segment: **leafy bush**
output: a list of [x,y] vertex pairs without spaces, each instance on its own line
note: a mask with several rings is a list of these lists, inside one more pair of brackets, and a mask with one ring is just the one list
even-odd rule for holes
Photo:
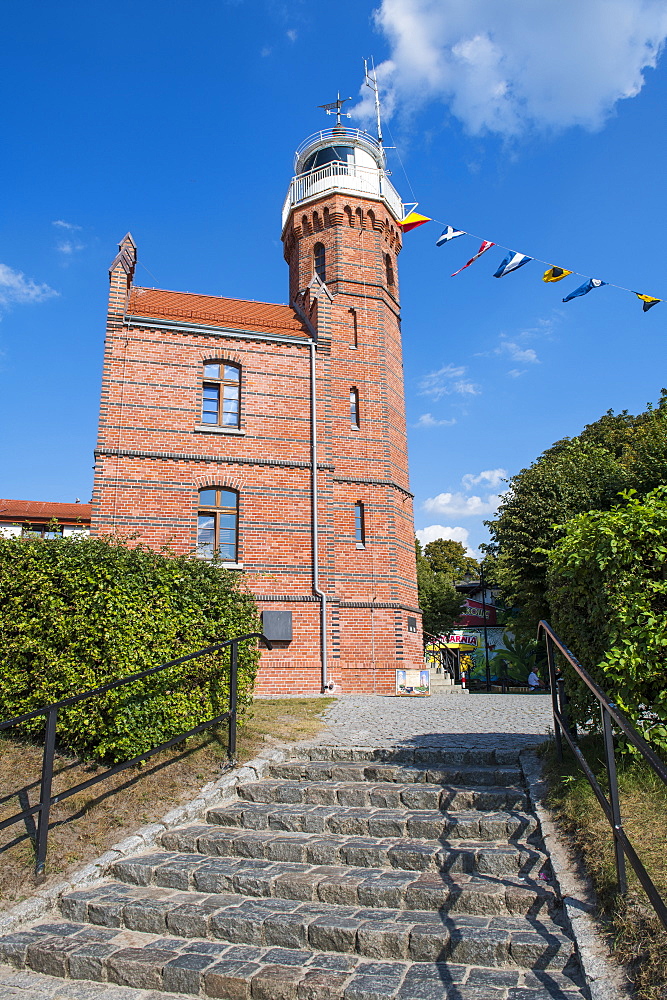
[[[565,535],[549,554],[548,591],[553,626],[596,681],[653,744],[667,750],[667,541],[667,487],[660,487],[639,500],[631,490],[623,495],[624,503],[607,512],[593,511],[574,518],[565,526]],[[572,680],[567,689],[572,689],[572,714],[578,722],[597,724],[599,714],[582,683]]]
[[[236,636],[261,630],[253,597],[242,589],[237,574],[202,561],[138,547],[130,548],[120,539],[58,539],[0,538],[0,718],[6,719]],[[228,650],[223,650],[62,709],[58,713],[58,745],[81,755],[115,762],[135,756],[228,709]],[[239,705],[250,702],[259,653],[254,640],[239,646]],[[22,725],[23,734],[36,737],[43,729],[43,716]]]

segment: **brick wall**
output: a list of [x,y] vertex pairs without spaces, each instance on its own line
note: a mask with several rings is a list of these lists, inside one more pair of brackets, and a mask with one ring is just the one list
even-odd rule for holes
[[[283,232],[291,295],[298,312],[291,308],[132,288],[136,247],[127,236],[112,267],[92,520],[94,534],[119,531],[157,548],[167,543],[180,553],[195,550],[197,491],[212,484],[239,491],[239,562],[261,608],[292,610],[294,639],[263,654],[256,690],[261,695],[317,693],[320,689],[320,603],[313,593],[310,390],[310,345],[314,340],[317,413],[320,588],[328,595],[327,630],[329,677],[343,692],[390,693],[394,688],[394,669],[421,663],[421,631],[408,631],[407,616],[418,618],[412,504],[408,479],[397,275],[400,232],[381,202],[332,194],[293,212]],[[201,427],[203,363],[226,359],[242,368],[240,430],[230,434]],[[326,250],[326,289],[313,276],[313,249],[320,242]],[[364,549],[356,544],[354,511],[356,503],[364,504],[366,536]],[[359,427],[350,422],[350,389],[359,393]]]

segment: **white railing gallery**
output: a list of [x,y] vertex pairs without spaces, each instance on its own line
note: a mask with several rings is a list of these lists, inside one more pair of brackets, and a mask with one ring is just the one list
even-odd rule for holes
[[340,190],[360,193],[383,198],[397,219],[403,218],[403,205],[399,195],[382,171],[375,168],[335,161],[310,172],[293,177],[282,211],[282,224],[284,228],[290,211],[295,205],[318,196],[330,190]]

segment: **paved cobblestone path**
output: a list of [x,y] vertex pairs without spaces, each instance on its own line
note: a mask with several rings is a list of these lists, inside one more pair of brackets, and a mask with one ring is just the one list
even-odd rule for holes
[[329,745],[378,747],[404,745],[450,748],[524,749],[543,742],[552,726],[551,698],[543,694],[508,695],[480,694],[442,694],[424,698],[405,698],[353,695],[338,699],[325,713],[326,727],[316,742]]
[[327,710],[325,729],[314,743],[301,745],[290,756],[278,750],[267,752],[260,781],[241,776],[234,798],[208,810],[205,821],[165,831],[154,849],[115,861],[105,879],[64,895],[57,912],[0,940],[0,1000],[185,1000],[194,996],[240,1000],[584,1000],[586,994],[569,929],[554,889],[536,818],[531,813],[518,753],[544,740],[549,727],[549,699],[542,696],[443,695],[421,700],[362,697],[339,699]]

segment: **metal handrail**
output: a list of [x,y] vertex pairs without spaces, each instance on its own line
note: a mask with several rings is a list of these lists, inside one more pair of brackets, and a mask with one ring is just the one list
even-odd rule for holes
[[345,140],[352,142],[360,141],[368,145],[378,152],[383,152],[383,148],[379,140],[366,131],[345,126],[340,126],[333,128],[320,130],[312,134],[302,141],[297,148],[294,161],[295,169],[303,152],[311,146],[321,142],[329,142],[334,141],[338,144],[345,145]]
[[[627,879],[625,861],[627,857],[662,924],[667,930],[667,906],[636,853],[623,828],[618,789],[612,721],[642,756],[661,780],[667,785],[667,767],[645,740],[635,729],[627,717],[593,679],[546,621],[542,619],[538,626],[538,640],[543,632],[546,639],[556,746],[559,758],[563,759],[562,737],[564,736],[589,782],[612,829],[618,887],[621,895],[627,894]],[[556,647],[597,700],[600,706],[609,794],[608,798],[576,742],[576,733],[570,727],[564,683],[564,679],[556,669],[554,647]]]
[[[272,643],[261,633],[251,633],[213,644],[205,648],[142,671],[39,708],[0,723],[0,732],[43,714],[46,716],[45,738],[40,785],[40,802],[0,822],[0,831],[34,814],[39,813],[36,841],[35,875],[43,876],[46,860],[50,810],[53,805],[135,764],[141,763],[157,753],[224,721],[228,721],[228,757],[232,759],[236,751],[238,680],[238,643],[250,639],[257,638],[265,642],[268,649],[272,649]],[[156,674],[166,669],[231,646],[230,656],[229,707],[227,711],[180,734],[142,754],[120,763],[53,796],[52,786],[58,709]]]
[[282,222],[284,227],[291,208],[300,203],[323,195],[334,188],[384,199],[397,219],[403,217],[403,204],[399,194],[381,169],[362,165],[337,161],[332,162],[303,174],[298,174],[293,177],[282,209]]
[[455,652],[448,647],[440,637],[425,632],[423,633],[424,645],[424,652],[428,654],[428,646],[433,647],[433,655],[440,657],[441,668],[445,669],[455,683],[460,683],[460,679],[459,660]]

